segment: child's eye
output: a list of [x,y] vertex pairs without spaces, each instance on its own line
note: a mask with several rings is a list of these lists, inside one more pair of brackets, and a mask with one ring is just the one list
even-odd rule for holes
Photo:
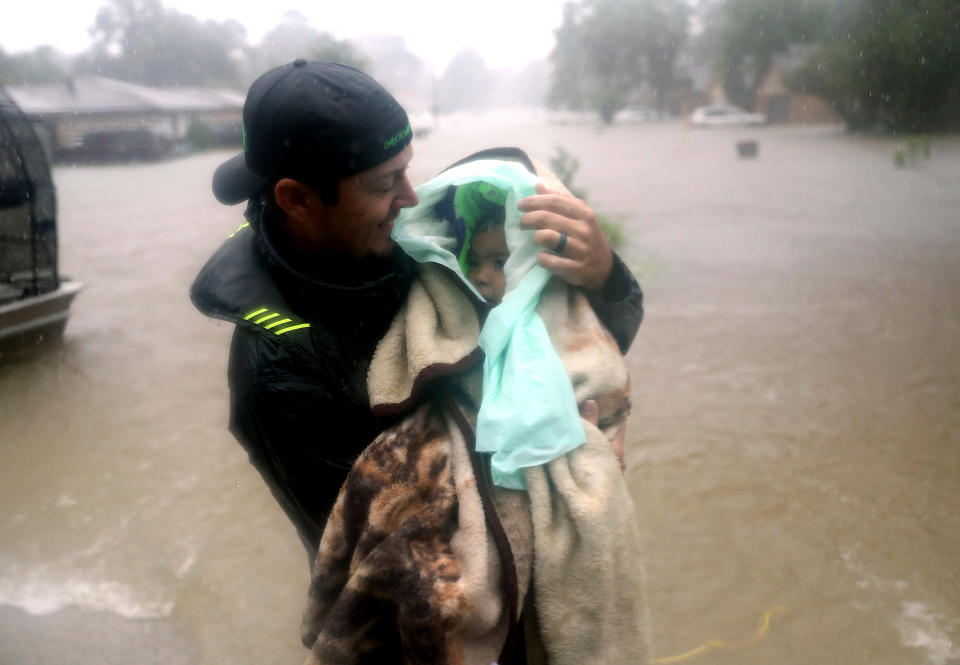
[[505,259],[499,259],[495,260],[494,264],[497,269],[502,272],[504,268],[506,261]]

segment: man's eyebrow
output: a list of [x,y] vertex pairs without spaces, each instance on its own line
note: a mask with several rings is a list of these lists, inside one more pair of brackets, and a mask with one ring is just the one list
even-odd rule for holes
[[388,178],[394,178],[399,175],[402,175],[407,169],[409,165],[404,165],[390,171],[375,175],[371,174],[369,177],[369,181],[376,181]]

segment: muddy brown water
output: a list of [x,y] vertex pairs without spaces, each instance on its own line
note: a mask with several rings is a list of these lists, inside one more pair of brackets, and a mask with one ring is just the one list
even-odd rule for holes
[[[630,244],[623,252],[644,285],[648,314],[629,356],[635,405],[628,432],[628,478],[645,536],[654,657],[675,656],[714,639],[738,644],[687,661],[705,663],[960,664],[960,152],[957,138],[934,138],[932,158],[906,170],[892,166],[897,139],[851,138],[835,128],[694,131],[675,121],[612,127],[548,124],[541,115],[501,113],[441,119],[432,136],[416,141],[412,177],[416,184],[474,149],[519,144],[544,161],[561,145],[582,161],[577,179],[596,208],[621,221]],[[298,628],[307,577],[306,560],[294,532],[226,429],[225,366],[230,329],[193,311],[185,295],[190,281],[211,251],[240,221],[240,209],[220,206],[209,195],[210,172],[229,152],[127,166],[57,167],[63,271],[84,283],[62,344],[0,368],[0,663],[53,661],[90,662],[90,653],[121,663],[134,644],[142,663],[300,662]],[[739,160],[734,143],[747,137],[760,141],[757,159]],[[764,612],[776,608],[765,633],[757,633]]]

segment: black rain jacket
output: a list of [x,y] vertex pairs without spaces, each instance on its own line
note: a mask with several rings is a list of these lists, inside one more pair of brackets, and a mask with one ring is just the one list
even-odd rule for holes
[[[312,562],[327,517],[354,460],[373,439],[402,416],[376,417],[370,409],[366,384],[367,370],[377,345],[405,299],[417,265],[397,247],[390,258],[357,274],[357,266],[329,256],[306,269],[286,261],[257,224],[243,227],[226,240],[199,273],[189,293],[194,304],[205,315],[236,324],[229,358],[230,428],[296,528]],[[601,294],[591,297],[592,306],[625,353],[629,347],[643,318],[642,290],[620,259],[615,256],[613,270]]]

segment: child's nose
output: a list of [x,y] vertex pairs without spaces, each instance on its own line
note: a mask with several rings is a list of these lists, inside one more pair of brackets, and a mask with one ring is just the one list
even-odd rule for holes
[[476,274],[476,278],[478,283],[485,285],[489,284],[492,278],[492,269],[488,266],[481,266],[478,270]]

